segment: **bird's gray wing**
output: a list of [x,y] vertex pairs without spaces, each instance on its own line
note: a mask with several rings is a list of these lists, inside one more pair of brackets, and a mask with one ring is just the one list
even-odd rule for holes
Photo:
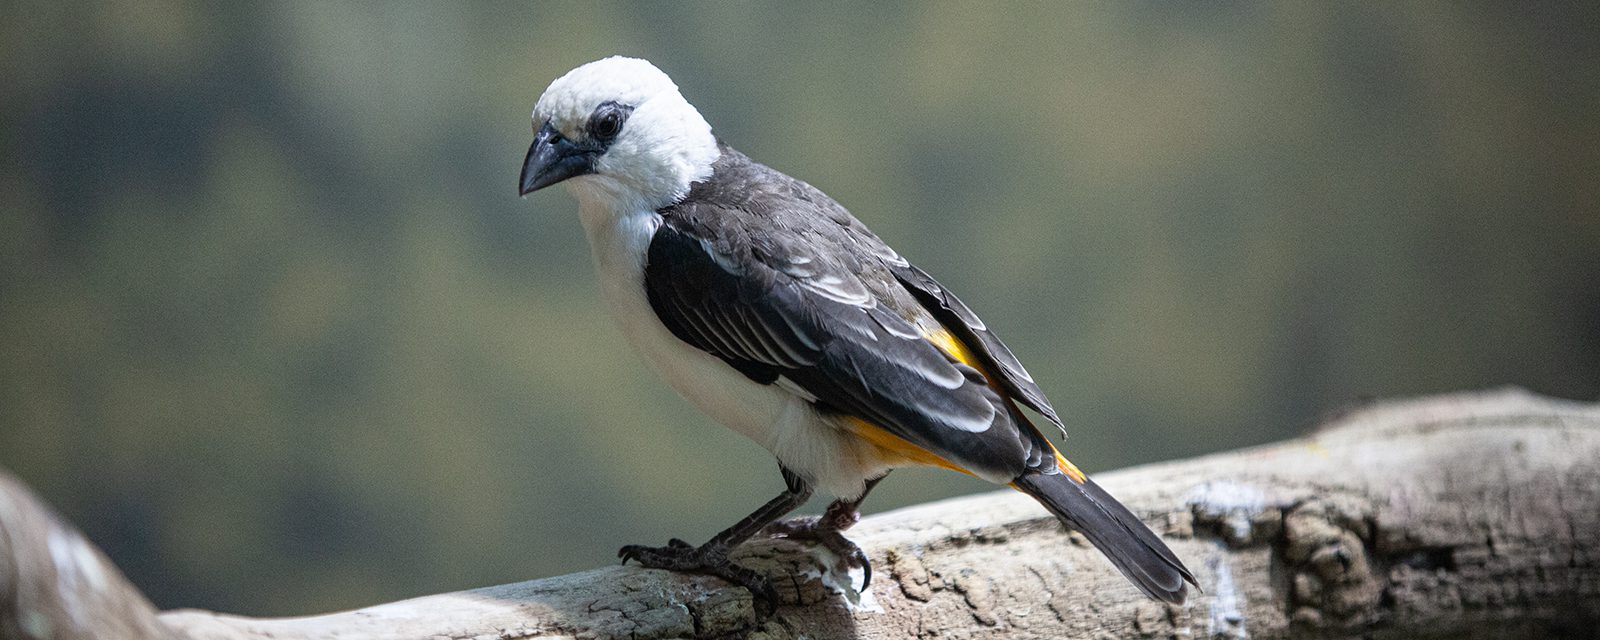
[[898,281],[916,296],[917,300],[977,356],[985,370],[994,374],[999,384],[1014,398],[1023,405],[1039,413],[1065,433],[1063,423],[1042,390],[1011,351],[985,324],[975,313],[932,277],[913,264],[890,264],[890,269]]
[[[1029,469],[1055,466],[1053,448],[1030,426],[1021,426],[980,371],[956,360],[930,342],[920,330],[889,305],[860,273],[874,265],[823,243],[792,242],[780,247],[771,246],[775,234],[753,234],[739,238],[737,228],[714,229],[694,221],[711,216],[667,216],[648,247],[643,281],[652,309],[674,335],[696,348],[711,353],[759,384],[780,384],[810,397],[820,412],[856,417],[955,467],[993,481],[1007,482]],[[876,268],[885,281],[893,282],[880,263]]]

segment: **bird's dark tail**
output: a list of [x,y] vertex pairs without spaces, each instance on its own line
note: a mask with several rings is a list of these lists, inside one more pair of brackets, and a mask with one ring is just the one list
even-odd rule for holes
[[1198,585],[1190,572],[1154,532],[1147,527],[1131,512],[1091,480],[1085,478],[1081,484],[1064,473],[1043,474],[1030,472],[1016,479],[1012,486],[1037,500],[1069,527],[1080,532],[1102,552],[1132,582],[1151,598],[1175,604],[1181,604],[1186,596],[1186,583]]

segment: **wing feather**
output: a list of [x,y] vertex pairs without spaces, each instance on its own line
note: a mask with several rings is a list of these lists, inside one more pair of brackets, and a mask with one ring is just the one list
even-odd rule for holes
[[861,278],[819,255],[807,263],[808,271],[827,283],[819,287],[747,255],[714,255],[722,245],[697,236],[697,229],[667,219],[648,248],[644,284],[653,310],[678,338],[727,362],[757,383],[798,387],[821,411],[854,415],[979,476],[1008,482],[1041,456],[1031,427],[1019,427],[1003,401],[977,371],[953,361],[919,333],[914,325],[877,301]]
[[984,366],[997,374],[998,382],[1020,403],[1042,415],[1065,434],[1064,424],[1042,390],[1011,351],[982,321],[974,312],[929,275],[914,265],[907,264],[903,267],[891,268],[896,278],[948,329],[955,333],[957,337],[983,361]]
[[[811,186],[755,162],[721,144],[711,179],[695,183],[683,200],[658,211],[663,220],[647,250],[643,283],[653,311],[677,338],[716,356],[757,383],[778,385],[813,403],[819,412],[857,418],[964,470],[997,482],[1008,482],[1026,470],[1052,464],[1055,450],[1015,407],[1012,399],[1061,424],[1043,394],[1012,355],[970,310],[895,252],[833,200]],[[979,357],[971,367],[936,345],[926,331],[940,324]]]

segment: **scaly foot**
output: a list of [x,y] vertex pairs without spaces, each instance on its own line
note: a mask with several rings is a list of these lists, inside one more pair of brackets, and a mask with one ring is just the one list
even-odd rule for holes
[[766,577],[746,568],[733,563],[728,558],[726,549],[713,547],[709,544],[701,547],[695,547],[684,541],[674,538],[665,547],[652,547],[640,545],[623,546],[618,553],[624,563],[632,559],[647,568],[707,574],[721,578],[735,585],[743,587],[752,593],[758,613],[763,616],[772,614],[778,603],[777,594]]
[[832,509],[821,517],[803,517],[772,523],[762,530],[765,534],[799,540],[813,541],[830,550],[839,557],[839,565],[833,568],[846,576],[851,568],[860,568],[863,572],[863,582],[859,592],[865,592],[871,584],[872,571],[869,560],[859,546],[843,536],[841,531],[854,524],[859,518],[859,514],[853,511],[846,513],[837,513]]

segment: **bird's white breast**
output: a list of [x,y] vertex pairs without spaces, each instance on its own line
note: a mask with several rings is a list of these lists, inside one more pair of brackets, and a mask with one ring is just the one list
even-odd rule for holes
[[627,340],[678,393],[716,421],[748,437],[773,453],[785,466],[814,482],[819,490],[844,498],[859,494],[865,480],[882,474],[887,469],[867,445],[815,412],[806,400],[776,385],[762,385],[748,379],[723,361],[676,338],[660,321],[648,302],[643,283],[645,256],[651,239],[662,222],[660,215],[650,210],[618,215],[604,207],[584,202],[579,211],[592,249],[602,296]]

